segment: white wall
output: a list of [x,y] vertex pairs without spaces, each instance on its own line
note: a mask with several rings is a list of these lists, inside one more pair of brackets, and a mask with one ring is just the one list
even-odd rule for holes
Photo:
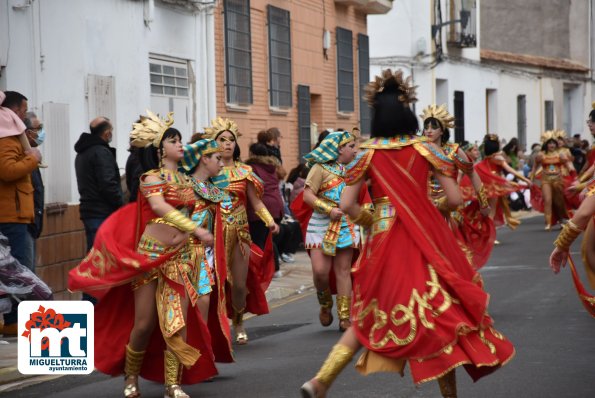
[[[19,91],[29,98],[29,108],[42,116],[41,105],[50,102],[69,104],[69,142],[60,143],[59,148],[63,155],[71,158],[70,164],[74,165],[75,153],[73,147],[81,132],[88,131],[89,120],[97,116],[89,114],[86,96],[87,75],[115,76],[115,132],[119,167],[123,169],[128,153],[128,135],[132,122],[150,106],[149,54],[157,54],[190,60],[197,80],[197,90],[194,98],[196,110],[192,117],[192,126],[204,126],[215,114],[215,99],[214,80],[207,77],[214,73],[214,57],[207,56],[214,46],[213,16],[212,11],[193,14],[157,4],[154,10],[154,21],[146,27],[144,19],[144,8],[147,2],[128,0],[38,0],[23,9],[14,9],[13,6],[27,3],[20,0],[0,0],[0,13],[8,13],[11,35],[0,37],[3,42],[9,40],[8,62],[0,82],[0,88]],[[71,187],[71,201],[78,201],[76,182],[72,172]],[[44,150],[54,150],[51,144],[52,132],[48,131]],[[52,187],[48,187],[48,200],[52,201]],[[193,131],[182,132],[187,139]]]

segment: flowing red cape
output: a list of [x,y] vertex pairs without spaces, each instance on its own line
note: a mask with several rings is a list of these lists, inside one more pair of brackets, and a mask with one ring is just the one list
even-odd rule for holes
[[[250,249],[248,271],[246,285],[248,292],[246,299],[246,304],[245,311],[257,315],[269,314],[269,309],[266,297],[266,292],[272,280],[275,271],[273,246],[271,233],[269,233],[266,239],[264,251],[255,244],[251,242]],[[227,306],[228,318],[233,318],[233,310],[231,298],[231,285],[226,282]]]
[[579,298],[581,302],[589,314],[593,317],[595,317],[595,296],[589,294],[581,281],[572,258],[569,253],[568,260],[571,271],[573,282]]
[[462,221],[455,226],[454,231],[455,237],[466,246],[466,247],[472,254],[472,265],[478,270],[486,264],[493,248],[496,237],[496,231],[494,223],[488,216],[484,216],[480,213],[480,209],[478,201],[473,201],[461,210],[462,217]]
[[[363,309],[376,304],[389,312],[396,304],[408,303],[411,286],[391,286],[392,281],[426,283],[424,264],[431,264],[438,276],[440,283],[459,304],[436,330],[418,328],[418,333],[411,344],[401,345],[390,339],[382,348],[372,346],[368,340],[373,332],[376,339],[381,339],[388,329],[376,330],[375,316],[365,318],[353,324],[357,339],[369,349],[385,356],[397,359],[408,359],[415,383],[423,382],[440,376],[455,367],[464,364],[467,371],[474,380],[491,373],[514,355],[514,347],[502,336],[491,329],[492,321],[487,312],[488,294],[476,284],[477,273],[470,266],[443,217],[428,199],[423,176],[413,177],[403,165],[387,151],[376,150],[368,174],[377,185],[379,193],[388,197],[398,216],[390,230],[375,238],[372,252],[364,247],[365,256],[360,257],[360,265],[354,273],[354,286],[358,289],[353,307],[355,316],[360,316]],[[399,150],[402,161],[407,165],[410,148]],[[452,352],[446,354],[443,348],[452,342]],[[482,339],[486,339],[495,348],[493,353]],[[362,302],[358,303],[358,293],[364,295]],[[394,266],[391,258],[401,266]]]

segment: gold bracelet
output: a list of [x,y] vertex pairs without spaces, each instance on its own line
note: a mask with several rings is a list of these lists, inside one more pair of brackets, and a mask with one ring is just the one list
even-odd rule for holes
[[484,209],[488,207],[489,207],[489,203],[487,195],[485,188],[486,187],[482,184],[478,192],[477,193],[479,203],[481,208]]
[[255,212],[255,213],[265,224],[268,228],[274,224],[274,220],[272,216],[266,207],[263,206],[263,207],[256,211]]
[[373,215],[371,211],[362,207],[360,210],[359,214],[355,217],[354,218],[348,217],[350,221],[354,224],[360,225],[366,228],[370,227],[373,223],[374,220]]
[[581,183],[585,183],[592,178],[592,174],[590,175],[585,172],[580,176],[579,181]]
[[184,232],[192,232],[195,230],[196,226],[194,222],[183,214],[183,213],[176,209],[172,209],[163,216],[162,219],[180,230]]
[[316,199],[314,203],[314,210],[320,213],[329,215],[331,211],[334,208],[330,204],[325,201],[321,199]]
[[443,213],[449,213],[451,210],[448,204],[448,199],[446,196],[442,196],[444,197],[441,197],[435,201],[435,204],[438,210]]
[[578,236],[582,231],[578,226],[571,221],[568,221],[564,226],[561,231],[554,243],[555,246],[564,251],[568,251],[571,245]]

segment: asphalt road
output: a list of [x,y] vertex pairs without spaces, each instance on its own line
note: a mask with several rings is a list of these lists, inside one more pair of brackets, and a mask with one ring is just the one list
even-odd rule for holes
[[[547,398],[551,397],[578,398],[595,397],[595,319],[589,316],[580,304],[573,287],[569,271],[565,269],[560,275],[554,276],[546,263],[557,232],[544,232],[542,216],[528,219],[515,231],[500,229],[497,234],[501,244],[494,249],[491,260],[482,270],[486,289],[491,295],[490,313],[495,320],[495,326],[516,345],[516,357],[504,368],[474,384],[461,368],[458,372],[459,397],[506,397]],[[315,294],[311,293],[290,300],[274,309],[271,314],[248,320],[247,327],[251,340],[247,346],[236,347],[237,363],[220,366],[220,375],[211,382],[185,387],[185,391],[194,397],[299,397],[298,389],[303,382],[315,374],[330,348],[339,337],[337,321],[329,328],[323,328],[318,324]],[[437,384],[430,382],[416,387],[407,373],[404,378],[391,374],[378,374],[362,377],[349,365],[333,386],[329,397],[440,397]],[[0,395],[15,397],[122,397],[123,379],[93,374],[89,376],[67,376]],[[158,384],[141,381],[142,397],[163,397],[163,387]],[[578,250],[578,242],[573,249]]]

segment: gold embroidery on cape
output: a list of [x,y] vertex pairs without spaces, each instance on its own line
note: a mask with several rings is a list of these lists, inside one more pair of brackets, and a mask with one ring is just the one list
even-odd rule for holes
[[[77,275],[89,279],[102,279],[106,274],[111,272],[116,269],[121,268],[118,264],[115,256],[111,252],[106,249],[105,244],[103,244],[100,250],[93,247],[91,249],[84,259],[83,262],[89,261],[93,267],[91,268],[86,267],[85,271],[80,269],[82,268],[77,266],[76,271]],[[140,268],[140,261],[130,258],[123,258],[118,260],[126,265],[136,269]]]
[[[454,298],[440,285],[437,274],[432,266],[427,264],[430,278],[425,284],[430,290],[420,294],[417,289],[413,289],[407,306],[400,304],[395,305],[390,312],[390,320],[395,327],[409,324],[409,333],[403,338],[398,337],[390,328],[381,339],[376,339],[375,334],[387,326],[389,317],[386,312],[378,308],[378,299],[372,299],[368,305],[362,309],[363,303],[358,287],[356,291],[356,301],[354,305],[357,314],[356,319],[363,328],[363,320],[372,313],[375,321],[369,333],[370,346],[375,349],[381,349],[391,341],[400,346],[410,344],[416,336],[419,322],[421,326],[431,330],[435,329],[435,325],[431,319],[440,316],[454,303],[459,304],[458,300]],[[434,308],[430,302],[436,298],[440,293],[444,301],[438,308]],[[426,316],[429,311],[432,317]]]

